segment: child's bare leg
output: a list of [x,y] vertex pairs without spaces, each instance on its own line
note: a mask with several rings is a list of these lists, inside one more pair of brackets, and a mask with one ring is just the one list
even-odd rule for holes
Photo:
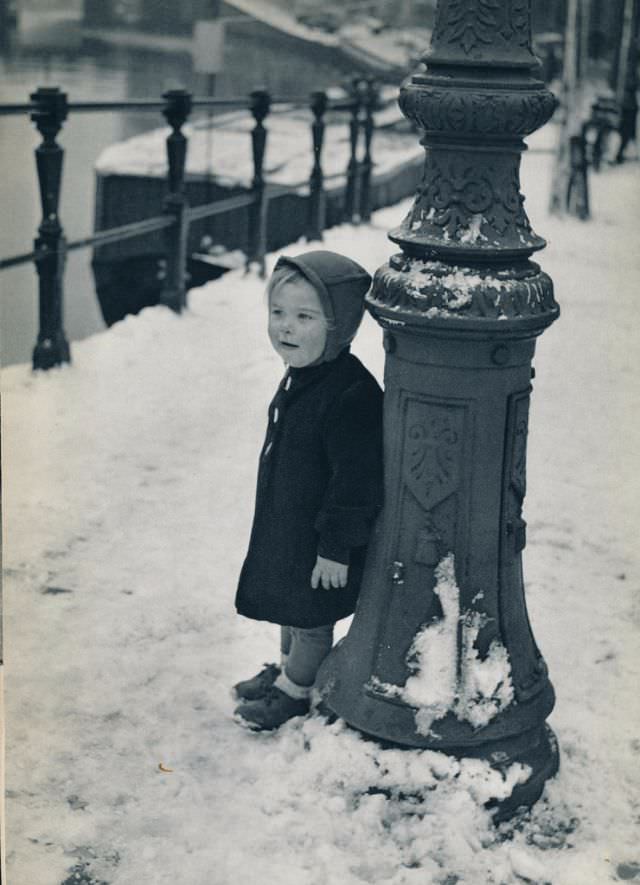
[[290,648],[284,669],[276,681],[276,686],[292,697],[299,699],[309,697],[320,665],[332,647],[333,641],[333,624],[312,628],[302,628],[294,627],[290,628]]

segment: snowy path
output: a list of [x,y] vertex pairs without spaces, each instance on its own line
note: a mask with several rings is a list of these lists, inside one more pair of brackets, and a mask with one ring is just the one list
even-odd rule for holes
[[[438,754],[380,750],[349,732],[314,719],[293,721],[275,736],[255,737],[234,726],[229,686],[275,655],[276,629],[235,617],[232,599],[249,527],[256,462],[268,402],[282,371],[265,335],[262,284],[237,272],[191,294],[191,308],[181,319],[158,307],[74,346],[74,366],[35,377],[22,365],[3,372],[8,862],[8,885],[134,885],[254,885],[356,885],[360,883],[504,885],[525,881],[558,885],[597,885],[631,877],[638,862],[640,754],[639,676],[640,580],[638,561],[640,414],[638,289],[640,253],[630,245],[639,223],[640,186],[636,162],[593,178],[593,222],[560,221],[546,217],[549,156],[526,156],[522,184],[533,226],[550,241],[539,261],[554,279],[563,317],[539,340],[529,442],[528,542],[525,565],[531,619],[559,698],[550,721],[560,740],[562,769],[529,820],[500,840],[481,804],[499,785],[466,763],[459,767]],[[371,227],[332,229],[325,246],[348,253],[373,270],[393,251],[385,232],[402,218],[403,206],[377,212]],[[383,369],[379,329],[368,320],[355,351],[378,373]],[[422,814],[403,815],[403,803],[374,790],[420,786]]]

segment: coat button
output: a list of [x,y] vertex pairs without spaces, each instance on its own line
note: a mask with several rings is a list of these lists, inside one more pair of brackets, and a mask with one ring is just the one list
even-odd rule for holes
[[275,407],[273,415],[273,422],[274,424],[278,422],[279,415],[279,411],[277,407]]
[[291,385],[291,376],[288,376],[285,382],[284,387],[285,390],[289,390]]
[[272,441],[268,443],[264,451],[264,453],[263,457],[266,457],[269,453],[272,447],[273,443]]

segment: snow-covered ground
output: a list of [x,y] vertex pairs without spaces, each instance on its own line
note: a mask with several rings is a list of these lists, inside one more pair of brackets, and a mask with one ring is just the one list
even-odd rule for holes
[[[262,281],[236,271],[190,295],[190,308],[181,318],[162,308],[150,309],[74,346],[72,366],[34,376],[26,365],[4,370],[2,395],[5,562],[8,885],[246,885],[357,885],[380,882],[395,885],[515,885],[522,882],[591,885],[640,878],[640,736],[639,683],[640,575],[638,565],[640,411],[638,282],[640,278],[638,163],[608,169],[592,179],[592,222],[547,217],[550,155],[534,152],[524,159],[523,189],[534,228],[550,241],[539,260],[555,281],[563,316],[538,342],[529,444],[528,543],[524,558],[530,614],[559,698],[550,722],[560,741],[561,769],[529,816],[495,830],[482,802],[506,789],[500,778],[469,762],[456,763],[441,754],[379,749],[339,723],[329,727],[321,718],[295,719],[274,735],[254,736],[233,724],[229,686],[276,656],[277,628],[236,617],[232,601],[250,524],[257,455],[262,441],[266,407],[283,370],[267,341]],[[326,234],[325,244],[376,269],[393,250],[385,234],[406,212],[407,204],[378,211],[370,226],[334,228]],[[379,328],[368,318],[354,349],[380,377],[383,364]],[[418,793],[410,808],[400,793]]]

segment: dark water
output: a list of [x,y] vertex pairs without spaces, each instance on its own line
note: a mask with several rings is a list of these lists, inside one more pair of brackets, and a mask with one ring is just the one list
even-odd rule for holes
[[[13,39],[0,49],[0,103],[28,101],[29,93],[39,86],[58,86],[68,92],[69,100],[123,100],[129,98],[158,98],[166,89],[183,87],[204,96],[209,86],[206,76],[193,72],[191,56],[185,52],[164,52],[85,43],[73,52],[26,48]],[[290,46],[258,33],[249,22],[227,33],[224,71],[216,76],[215,94],[221,97],[240,96],[263,84],[277,96],[306,96],[313,90],[339,84],[349,71],[335,61],[327,62],[292,51]],[[70,115],[58,140],[65,150],[60,214],[68,239],[88,235],[93,229],[95,179],[93,166],[102,149],[111,143],[165,123],[159,113],[111,113]],[[0,202],[3,220],[0,226],[0,257],[29,251],[41,216],[33,151],[40,139],[26,115],[18,117],[0,117]],[[3,365],[30,360],[37,332],[37,277],[32,264],[0,273],[0,358]],[[90,270],[90,249],[69,254],[65,276],[65,327],[70,340],[82,338],[103,328]],[[46,46],[46,26],[39,40]]]

